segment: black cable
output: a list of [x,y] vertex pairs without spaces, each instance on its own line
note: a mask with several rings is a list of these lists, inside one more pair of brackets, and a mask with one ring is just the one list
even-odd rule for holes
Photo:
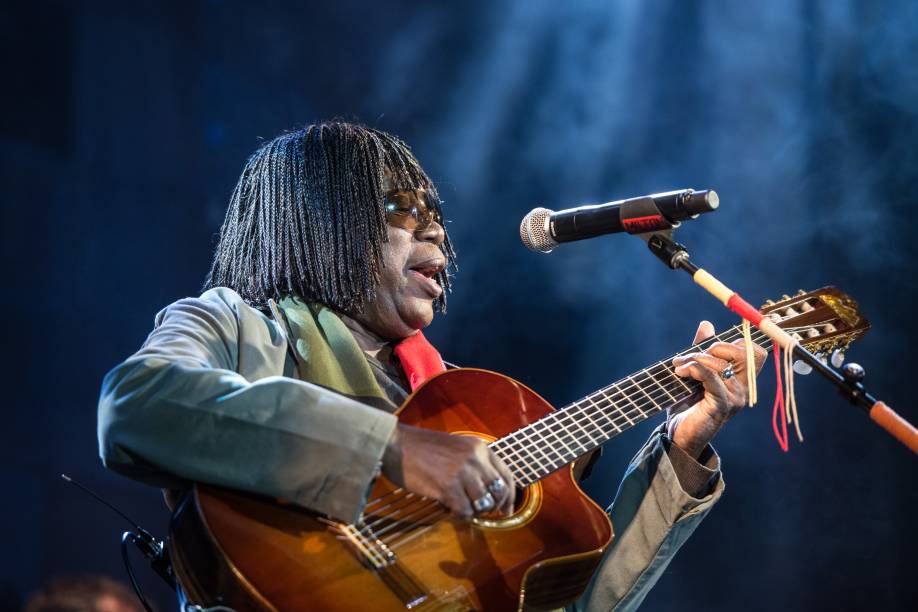
[[141,536],[132,531],[127,531],[122,534],[121,543],[121,549],[123,561],[131,583],[136,595],[147,612],[154,612],[148,603],[143,594],[134,574],[132,566],[129,557],[127,545],[129,541],[137,545],[138,540],[142,540]]

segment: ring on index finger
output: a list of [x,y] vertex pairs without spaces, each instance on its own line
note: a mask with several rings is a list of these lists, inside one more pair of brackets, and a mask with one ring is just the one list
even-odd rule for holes
[[728,363],[724,369],[720,371],[720,377],[724,380],[728,380],[735,375],[734,365],[732,362],[728,362]]

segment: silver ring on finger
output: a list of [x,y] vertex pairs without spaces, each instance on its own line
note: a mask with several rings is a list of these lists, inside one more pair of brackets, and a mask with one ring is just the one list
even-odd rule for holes
[[492,482],[487,485],[488,490],[495,495],[501,495],[506,489],[506,484],[502,478],[498,477],[493,480]]
[[493,510],[495,506],[495,502],[494,498],[490,492],[489,492],[473,501],[473,507],[475,511],[479,513],[486,512]]
[[725,368],[719,372],[720,377],[724,380],[728,380],[735,375],[734,364],[729,361]]

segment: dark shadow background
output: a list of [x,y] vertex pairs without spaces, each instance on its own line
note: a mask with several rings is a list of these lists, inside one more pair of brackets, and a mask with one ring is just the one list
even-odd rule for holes
[[[718,189],[722,209],[679,230],[695,259],[753,302],[834,283],[855,297],[875,327],[848,355],[867,367],[869,388],[916,422],[912,384],[918,369],[912,320],[918,288],[912,227],[918,176],[918,7],[912,2],[774,0],[768,3],[641,1],[421,3],[336,1],[318,3],[168,2],[33,2],[0,8],[3,81],[2,121],[4,386],[7,390],[2,442],[3,526],[2,598],[10,609],[43,579],[62,572],[102,571],[123,578],[116,541],[124,525],[106,509],[56,478],[64,470],[87,483],[159,534],[165,534],[166,514],[158,492],[104,471],[97,459],[95,410],[100,378],[144,341],[157,309],[200,288],[226,204],[244,159],[259,143],[287,128],[334,116],[365,122],[404,137],[439,184],[461,263],[448,313],[428,333],[452,362],[505,371],[560,405],[683,347],[703,317],[723,327],[736,321],[684,276],[664,269],[635,238],[616,236],[564,246],[548,257],[526,252],[516,235],[520,217],[537,204],[555,209],[685,187]],[[815,376],[797,380],[805,442],[782,454],[769,430],[774,371],[768,368],[760,381],[761,404],[734,420],[717,439],[729,490],[645,601],[645,610],[913,610],[918,599],[915,515],[917,460]],[[627,461],[653,426],[646,423],[609,444],[589,490],[602,504],[610,500]],[[172,605],[167,592],[144,572],[144,581],[165,610]]]

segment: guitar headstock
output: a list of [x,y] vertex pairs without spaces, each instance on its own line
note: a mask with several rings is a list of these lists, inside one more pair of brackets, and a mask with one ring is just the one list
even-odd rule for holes
[[837,349],[844,350],[854,341],[863,336],[871,325],[860,312],[857,304],[852,298],[836,288],[831,286],[808,292],[801,291],[793,296],[784,295],[780,301],[769,301],[759,310],[764,314],[769,316],[782,328],[800,341],[801,345],[813,352],[827,354]]

